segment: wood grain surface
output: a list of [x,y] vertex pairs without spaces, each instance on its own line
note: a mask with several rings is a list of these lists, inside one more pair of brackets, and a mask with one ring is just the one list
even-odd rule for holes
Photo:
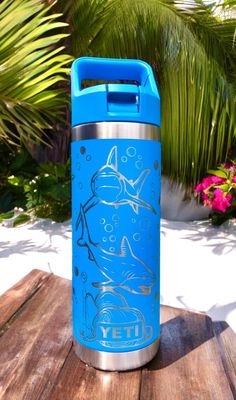
[[7,330],[0,339],[0,398],[6,400],[21,400],[47,399],[53,384],[59,373],[72,346],[71,337],[71,308],[70,299],[71,285],[69,281],[60,278],[52,275],[37,292]]
[[220,322],[214,322],[213,325],[215,334],[218,341],[225,373],[228,379],[234,398],[236,400],[236,335],[233,331],[224,320]]
[[3,294],[0,298],[0,332],[2,327],[16,312],[25,302],[28,299],[40,288],[44,281],[48,279],[50,275],[46,272],[38,270],[33,270],[25,277],[15,285]]
[[104,372],[85,365],[83,362],[79,361],[73,350],[71,351],[69,356],[67,359],[62,371],[57,380],[54,390],[51,395],[50,400],[63,400],[67,399],[80,400],[90,400],[94,399],[99,400],[135,400],[139,399],[139,394],[141,378],[141,370],[118,373],[119,372]]
[[232,392],[222,364],[221,356],[217,341],[214,335],[213,327],[211,319],[204,314],[196,313],[165,306],[162,306],[161,311],[162,316],[161,337],[161,343],[159,353],[155,358],[142,372],[141,392],[140,399],[165,400],[173,399],[178,400],[234,400]]
[[213,322],[207,315],[161,305],[161,343],[159,352],[152,362],[138,370],[126,372],[103,372],[87,366],[77,358],[74,352],[71,339],[71,282],[67,280],[40,271],[34,270],[26,277],[0,298],[0,310],[3,310],[2,323],[2,336],[0,340],[0,399],[7,400],[140,400],[232,400],[236,398],[236,335],[225,322]]

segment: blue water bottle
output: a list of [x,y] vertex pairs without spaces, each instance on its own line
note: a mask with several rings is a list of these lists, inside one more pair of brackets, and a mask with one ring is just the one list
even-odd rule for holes
[[[126,370],[139,367],[152,359],[158,350],[160,337],[160,199],[161,152],[160,133],[160,98],[151,67],[147,63],[137,60],[105,59],[87,57],[78,59],[72,64],[72,202],[73,274],[72,282],[73,290],[73,338],[76,354],[87,364],[103,370]],[[96,85],[83,88],[84,80],[92,80]]]

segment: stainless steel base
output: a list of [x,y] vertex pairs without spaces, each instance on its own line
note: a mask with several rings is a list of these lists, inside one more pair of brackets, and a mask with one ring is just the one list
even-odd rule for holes
[[107,352],[94,350],[80,344],[73,338],[75,352],[80,359],[87,364],[94,367],[98,369],[110,371],[123,371],[133,369],[140,367],[144,365],[153,359],[157,352],[159,347],[160,338],[148,346],[134,351],[117,353],[113,352]]

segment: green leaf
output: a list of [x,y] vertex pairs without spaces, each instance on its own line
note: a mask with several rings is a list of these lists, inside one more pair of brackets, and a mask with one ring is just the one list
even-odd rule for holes
[[14,212],[9,212],[5,213],[1,213],[0,216],[0,222],[3,220],[12,218],[14,216]]
[[27,222],[31,220],[31,219],[30,215],[23,213],[21,214],[19,214],[13,222],[13,227],[15,227],[22,224]]
[[224,192],[228,192],[230,187],[228,184],[221,184],[223,185],[219,185],[215,186],[215,187],[220,189],[224,191]]
[[8,177],[8,180],[9,184],[10,184],[14,186],[23,186],[24,182],[24,179],[21,177],[19,177],[12,175]]
[[39,172],[43,172],[46,173],[51,174],[53,173],[53,169],[54,169],[53,163],[42,163],[41,165],[40,163],[38,170],[39,168]]
[[68,78],[69,70],[68,66],[73,57],[65,54],[64,47],[61,41],[69,36],[65,30],[68,25],[62,21],[62,14],[52,12],[51,6],[37,0],[3,0],[0,4],[0,140],[13,144],[41,141],[45,143],[45,130],[49,130],[62,119],[62,113],[68,100],[68,96],[62,85]]
[[57,184],[57,178],[53,175],[52,174],[48,176],[41,176],[40,179],[40,189],[43,194],[51,193],[50,192],[52,187]]
[[64,203],[62,202],[70,201],[70,187],[69,189],[68,185],[62,184],[58,184],[51,187],[50,192],[47,193],[48,197],[50,197],[56,201],[60,202]]
[[208,170],[207,173],[210,174],[217,176],[221,178],[227,179],[228,174],[226,172],[217,170]]
[[59,178],[64,178],[66,174],[66,165],[62,164],[55,164],[54,169],[55,171],[55,175]]

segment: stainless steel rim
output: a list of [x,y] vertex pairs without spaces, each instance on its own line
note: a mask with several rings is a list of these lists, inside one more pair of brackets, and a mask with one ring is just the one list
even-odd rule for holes
[[113,138],[122,139],[141,139],[159,141],[161,140],[161,132],[160,127],[154,125],[131,122],[102,122],[90,124],[79,125],[73,128],[72,129],[72,141],[84,140],[93,139],[115,139]]
[[83,345],[78,343],[76,339],[73,339],[74,347],[76,355],[85,363],[98,369],[110,371],[123,371],[133,369],[140,367],[144,365],[153,359],[157,352],[159,347],[160,342],[160,338],[159,338],[148,346],[138,350],[126,352],[117,353],[113,352],[107,352],[94,350]]

